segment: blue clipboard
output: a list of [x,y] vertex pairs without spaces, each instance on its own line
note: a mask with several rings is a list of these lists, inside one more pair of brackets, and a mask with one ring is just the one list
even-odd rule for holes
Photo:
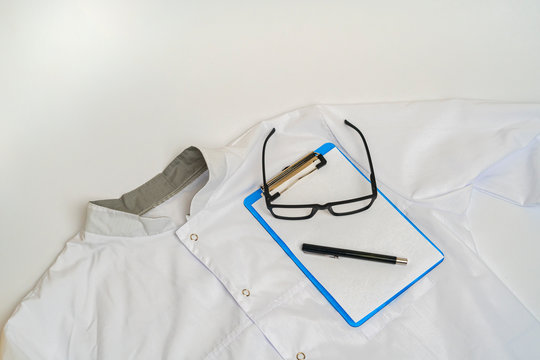
[[[273,238],[282,249],[328,301],[350,326],[357,327],[361,325],[405,291],[437,266],[444,260],[444,254],[426,235],[392,203],[385,194],[378,190],[379,197],[376,201],[387,201],[392,207],[398,213],[440,254],[440,259],[437,261],[409,283],[400,289],[396,289],[396,292],[385,300],[359,320],[355,320],[310,271],[299,259],[276,232],[255,209],[254,204],[259,201],[264,201],[261,189],[258,189],[244,199],[244,205],[255,218]],[[332,143],[326,143],[315,150],[315,152],[324,155],[334,148],[338,150],[341,155],[369,182],[368,178]]]

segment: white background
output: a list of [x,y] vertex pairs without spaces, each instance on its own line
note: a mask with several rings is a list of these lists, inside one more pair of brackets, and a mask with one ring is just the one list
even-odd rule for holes
[[[138,186],[163,169],[181,150],[190,145],[218,147],[229,142],[254,123],[292,109],[313,103],[346,103],[434,99],[457,97],[540,103],[540,2],[536,1],[247,1],[196,1],[52,0],[48,1],[0,0],[0,326],[57,256],[68,239],[82,228],[88,200],[116,197]],[[540,252],[538,239],[514,237],[510,229],[521,224],[504,225],[505,211],[520,215],[518,206],[493,212],[493,221],[477,221],[479,251],[489,265],[536,316],[540,319],[540,286],[531,281],[540,270],[536,262],[532,245]],[[495,225],[498,231],[487,231]]]

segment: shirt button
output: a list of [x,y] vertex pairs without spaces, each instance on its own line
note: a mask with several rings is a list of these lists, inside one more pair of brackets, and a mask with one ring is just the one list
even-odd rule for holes
[[298,352],[296,355],[296,359],[299,360],[304,360],[306,359],[306,355],[302,352]]
[[243,289],[242,292],[243,295],[247,297],[251,296],[250,295],[250,291],[247,289]]
[[193,241],[197,241],[198,239],[198,235],[194,233],[190,234],[190,239]]

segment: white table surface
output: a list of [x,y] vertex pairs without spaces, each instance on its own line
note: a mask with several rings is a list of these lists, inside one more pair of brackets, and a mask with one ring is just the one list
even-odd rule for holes
[[[209,1],[52,1],[4,0],[0,2],[0,216],[0,326],[55,259],[67,240],[81,229],[88,200],[116,197],[138,186],[163,169],[181,150],[190,145],[221,147],[256,122],[297,107],[317,103],[349,103],[454,98],[469,98],[540,103],[540,1],[384,1],[374,2],[350,1],[279,1],[265,2]],[[492,214],[475,214],[473,225],[479,234],[478,248],[485,261],[531,311],[540,319],[540,283],[535,278],[540,272],[540,243],[531,234],[540,232],[540,209],[522,217],[523,209],[488,198],[481,201],[492,202]]]

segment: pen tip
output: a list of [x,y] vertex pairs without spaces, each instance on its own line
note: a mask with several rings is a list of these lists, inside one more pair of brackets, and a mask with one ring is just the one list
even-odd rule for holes
[[408,259],[399,257],[396,257],[396,264],[406,265],[408,263]]

